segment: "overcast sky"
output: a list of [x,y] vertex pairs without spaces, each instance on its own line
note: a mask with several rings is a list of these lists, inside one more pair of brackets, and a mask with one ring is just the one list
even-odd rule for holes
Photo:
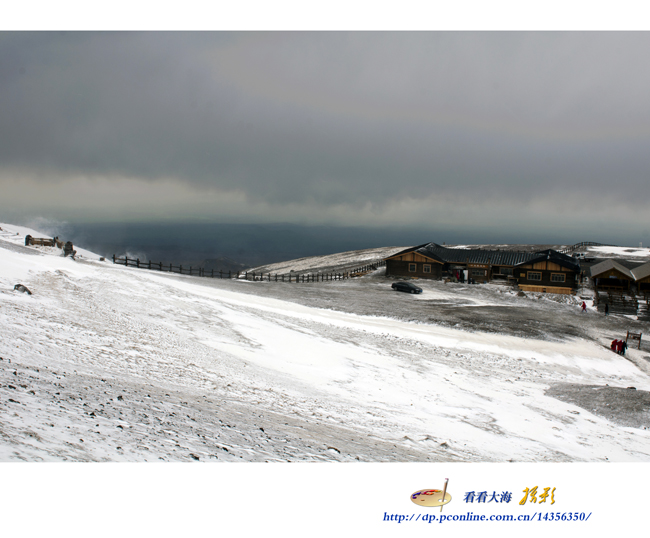
[[2,32],[0,40],[0,222],[40,217],[70,221],[145,221],[203,219],[215,222],[426,226],[469,230],[548,230],[549,242],[568,238],[650,244],[649,178],[650,164],[650,33],[470,32],[373,32],[43,33]]

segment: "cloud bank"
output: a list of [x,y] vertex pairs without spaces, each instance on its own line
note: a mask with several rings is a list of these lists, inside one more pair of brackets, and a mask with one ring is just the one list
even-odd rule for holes
[[453,223],[460,229],[481,226],[556,230],[578,225],[609,226],[635,237],[650,233],[646,194],[650,133],[650,73],[642,68],[650,40],[649,33],[562,33],[382,32],[32,33],[0,33],[0,186],[3,190],[0,211],[9,215],[40,215],[77,220],[154,220],[195,218],[226,222],[284,222],[375,226]]

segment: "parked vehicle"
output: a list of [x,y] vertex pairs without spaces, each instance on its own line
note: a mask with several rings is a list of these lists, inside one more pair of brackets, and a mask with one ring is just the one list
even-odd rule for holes
[[396,282],[392,284],[392,289],[398,291],[416,294],[414,293],[422,293],[422,289],[414,284],[410,282],[399,281],[401,282]]

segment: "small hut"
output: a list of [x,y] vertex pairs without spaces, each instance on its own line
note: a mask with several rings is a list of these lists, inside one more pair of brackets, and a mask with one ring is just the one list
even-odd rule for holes
[[592,267],[590,271],[592,279],[596,288],[602,290],[629,291],[631,283],[635,281],[635,277],[630,270],[612,259],[608,259]]

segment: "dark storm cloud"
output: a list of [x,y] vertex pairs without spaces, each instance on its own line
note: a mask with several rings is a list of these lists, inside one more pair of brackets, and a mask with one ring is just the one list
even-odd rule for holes
[[0,41],[0,163],[9,169],[27,171],[44,180],[71,174],[176,180],[200,187],[243,190],[250,199],[276,203],[310,203],[318,206],[372,202],[378,205],[405,195],[418,198],[444,193],[523,199],[549,194],[598,190],[604,194],[623,191],[632,198],[645,194],[650,155],[646,150],[650,135],[650,74],[645,67],[650,34],[638,33],[225,33],[4,33]]

